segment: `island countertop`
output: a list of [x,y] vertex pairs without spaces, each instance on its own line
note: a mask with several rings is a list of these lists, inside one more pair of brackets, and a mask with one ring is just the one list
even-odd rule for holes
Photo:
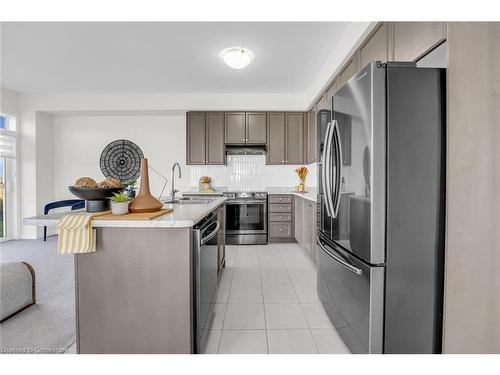
[[[110,228],[114,227],[119,228],[179,228],[192,227],[207,215],[225,202],[228,199],[224,197],[217,197],[212,202],[205,204],[165,204],[163,208],[173,208],[174,211],[155,219],[149,220],[100,220],[97,216],[92,222],[93,228]],[[46,215],[40,215],[26,218],[22,221],[26,225],[32,225],[52,227],[57,225],[59,221],[67,212],[59,212]]]

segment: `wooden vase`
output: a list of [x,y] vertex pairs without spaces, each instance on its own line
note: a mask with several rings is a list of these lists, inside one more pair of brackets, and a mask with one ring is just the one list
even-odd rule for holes
[[140,213],[155,212],[160,210],[164,206],[161,202],[151,194],[150,189],[149,183],[148,166],[148,160],[144,158],[141,160],[140,187],[139,193],[135,199],[131,201],[129,208],[130,212],[135,213]]

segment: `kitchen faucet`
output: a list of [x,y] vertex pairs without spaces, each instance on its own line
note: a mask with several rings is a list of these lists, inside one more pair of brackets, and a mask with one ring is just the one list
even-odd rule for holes
[[173,165],[171,173],[171,195],[170,199],[173,200],[175,200],[175,193],[180,191],[178,190],[176,190],[174,186],[174,173],[176,165],[178,168],[178,178],[181,178],[181,168],[179,163],[177,162],[176,161]]

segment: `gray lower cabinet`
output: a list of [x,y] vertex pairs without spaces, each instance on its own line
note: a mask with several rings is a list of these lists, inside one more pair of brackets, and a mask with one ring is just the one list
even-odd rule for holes
[[317,260],[316,237],[316,203],[300,197],[295,197],[295,208],[294,212],[295,226],[295,239],[299,245],[311,259],[315,263]]
[[294,231],[293,196],[288,194],[280,195],[271,194],[268,199],[268,240],[270,243],[277,242],[294,242]]
[[189,165],[218,165],[225,164],[224,141],[224,121],[223,112],[188,112],[186,117],[187,125],[186,163]]

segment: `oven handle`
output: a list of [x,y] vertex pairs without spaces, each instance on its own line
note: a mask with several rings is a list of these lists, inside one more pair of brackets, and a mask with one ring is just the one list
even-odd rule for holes
[[263,200],[241,200],[237,201],[235,200],[231,200],[224,203],[232,205],[251,204],[260,204],[265,205],[267,201]]
[[[219,221],[216,221],[214,222],[205,228],[204,228],[200,234],[201,238],[202,237],[200,241],[200,246],[202,246],[204,245],[214,237],[217,233],[220,227],[220,225]],[[215,230],[205,237],[203,237],[203,234],[214,224],[216,224]]]
[[318,235],[317,237],[317,242],[321,249],[328,255],[336,261],[345,268],[354,273],[358,275],[362,275],[362,269],[358,268],[342,259],[334,255],[321,241],[320,237]]

